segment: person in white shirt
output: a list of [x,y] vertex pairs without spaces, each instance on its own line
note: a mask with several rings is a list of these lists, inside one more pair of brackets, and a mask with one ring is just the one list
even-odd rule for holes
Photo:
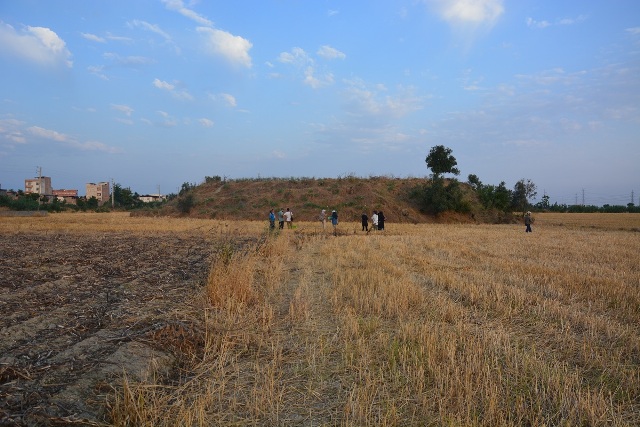
[[371,217],[373,230],[378,230],[378,216],[377,211],[374,210],[372,215]]
[[287,208],[285,213],[284,214],[284,218],[288,228],[292,228],[292,224],[293,214],[290,210],[290,208]]

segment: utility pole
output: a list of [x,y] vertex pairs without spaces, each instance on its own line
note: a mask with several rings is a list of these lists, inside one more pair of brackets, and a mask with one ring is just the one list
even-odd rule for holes
[[582,206],[586,205],[585,204],[585,190],[583,187],[582,192]]
[[115,204],[114,196],[115,192],[114,180],[112,177],[111,182],[112,186],[111,193],[112,209],[114,208]]
[[37,166],[38,174],[38,212],[40,209],[41,200],[42,190],[42,167]]

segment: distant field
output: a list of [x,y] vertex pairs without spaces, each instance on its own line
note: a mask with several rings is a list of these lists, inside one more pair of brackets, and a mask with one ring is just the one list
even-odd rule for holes
[[210,271],[202,285],[164,315],[177,321],[163,336],[165,348],[175,359],[173,371],[145,379],[134,376],[113,384],[105,419],[115,425],[418,425],[514,425],[640,425],[640,214],[535,214],[534,232],[526,235],[523,225],[398,225],[391,222],[384,233],[363,233],[357,223],[340,223],[337,238],[316,223],[298,223],[296,229],[270,234],[264,222],[132,218],[118,214],[72,214],[40,218],[0,218],[1,233],[88,234],[202,233],[210,243]]

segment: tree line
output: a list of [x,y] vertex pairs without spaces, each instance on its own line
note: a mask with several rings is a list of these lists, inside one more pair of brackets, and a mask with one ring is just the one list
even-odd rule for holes
[[[522,179],[515,183],[513,189],[508,189],[504,180],[497,185],[484,184],[476,174],[469,174],[467,184],[474,193],[483,209],[505,212],[525,212],[529,210],[540,211],[567,212],[580,213],[603,212],[607,213],[640,212],[640,208],[631,203],[626,206],[613,206],[606,204],[601,207],[593,206],[556,204],[550,204],[549,195],[544,195],[541,201],[535,204],[530,203],[537,195],[537,189],[535,183],[529,179]],[[459,175],[457,161],[453,155],[451,149],[441,145],[433,146],[425,160],[427,166],[431,171],[431,179],[422,186],[414,190],[412,197],[416,199],[423,211],[436,215],[446,211],[469,213],[472,209],[469,199],[465,197],[461,184],[455,177],[444,179],[444,174]]]
[[42,195],[35,193],[26,193],[20,189],[15,196],[4,195],[0,196],[0,207],[6,207],[11,210],[22,211],[34,211],[41,210],[51,212],[74,211],[94,211],[98,212],[109,211],[112,207],[114,208],[127,210],[139,208],[143,206],[150,207],[164,203],[160,202],[145,203],[140,200],[140,195],[129,188],[117,183],[113,185],[113,204],[111,199],[101,206],[97,198],[93,197],[88,198],[79,196],[73,204],[66,201],[53,197]]

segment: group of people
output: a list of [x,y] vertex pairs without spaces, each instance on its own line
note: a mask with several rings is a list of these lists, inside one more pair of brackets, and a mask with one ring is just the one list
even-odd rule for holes
[[[277,218],[279,225],[279,229],[284,229],[284,225],[286,222],[288,228],[293,228],[293,212],[287,207],[285,212],[282,207],[277,214]],[[374,210],[371,217],[372,229],[375,230],[384,230],[385,226],[385,217],[383,212]],[[532,232],[531,225],[533,223],[533,219],[529,210],[524,216],[524,221],[526,228],[525,232]],[[362,231],[369,232],[369,218],[365,211],[361,215]],[[337,234],[338,216],[337,211],[333,210],[329,218],[334,229],[334,234]],[[275,229],[276,214],[274,213],[274,209],[271,209],[269,215],[270,229]],[[327,218],[327,214],[325,209],[322,209],[319,218],[323,229],[325,229]]]
[[[374,210],[371,217],[372,227],[373,230],[384,230],[385,224],[385,217],[382,211],[378,211]],[[369,218],[367,214],[363,212],[361,217],[362,225],[362,231],[366,231],[369,232]]]
[[[284,229],[285,222],[288,228],[293,228],[293,213],[290,208],[286,208],[286,212],[283,208],[276,214],[272,208],[269,213],[269,226],[271,230],[274,230],[276,226],[276,218],[278,221],[278,229]],[[331,214],[327,215],[326,209],[322,209],[320,213],[319,218],[323,229],[325,229],[327,220],[330,220],[334,230],[334,234],[337,234],[338,214],[336,210],[332,210]],[[373,230],[384,230],[385,224],[385,217],[383,212],[374,210],[371,217],[372,227]],[[369,232],[369,217],[364,211],[361,218],[362,220],[362,230]]]
[[[284,224],[286,223],[288,228],[293,228],[293,212],[287,206],[286,211],[282,208],[277,212],[278,228],[280,229],[284,229]],[[276,213],[274,213],[274,209],[270,209],[269,215],[270,229],[275,229]]]

